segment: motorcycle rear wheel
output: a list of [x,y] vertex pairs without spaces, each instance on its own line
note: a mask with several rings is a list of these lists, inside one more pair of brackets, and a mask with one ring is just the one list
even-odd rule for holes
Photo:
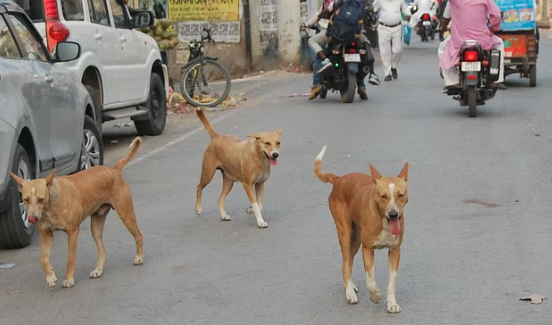
[[473,118],[477,117],[477,98],[475,85],[467,88],[466,97],[468,98],[466,98],[468,105],[468,109],[469,117]]
[[348,85],[346,89],[341,89],[340,92],[341,98],[343,103],[350,103],[354,100],[356,92],[356,73],[349,71],[347,71],[347,83]]

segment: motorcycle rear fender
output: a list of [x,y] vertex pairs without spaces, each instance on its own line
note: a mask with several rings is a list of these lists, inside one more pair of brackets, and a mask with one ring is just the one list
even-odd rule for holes
[[[479,83],[479,73],[477,72],[465,72],[464,75],[464,85],[467,86],[477,86]],[[477,78],[471,79],[467,78],[470,76],[474,76]]]
[[359,67],[358,63],[347,63],[347,67],[348,71],[352,72],[353,73],[358,73],[359,69]]

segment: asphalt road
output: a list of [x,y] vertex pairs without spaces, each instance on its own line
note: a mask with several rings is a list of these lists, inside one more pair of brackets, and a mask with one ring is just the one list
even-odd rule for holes
[[[425,45],[416,40],[406,51],[399,70],[399,80],[369,88],[370,101],[343,105],[336,94],[329,94],[327,99],[310,102],[304,97],[286,96],[309,91],[310,76],[302,75],[256,83],[249,100],[243,107],[208,115],[219,133],[239,135],[283,127],[281,157],[266,186],[264,216],[270,228],[258,229],[254,217],[244,213],[248,203],[242,186],[236,185],[225,204],[232,221],[221,222],[216,202],[222,185],[219,175],[205,191],[203,215],[194,213],[195,187],[199,178],[202,154],[210,139],[193,115],[171,124],[166,136],[145,139],[144,146],[124,174],[133,191],[139,226],[144,233],[145,264],[133,267],[135,242],[112,210],[104,234],[108,256],[102,279],[87,278],[96,261],[96,251],[87,220],[82,227],[77,257],[76,286],[70,289],[48,288],[39,259],[39,241],[37,235],[28,249],[0,252],[0,261],[15,263],[15,269],[0,270],[0,325],[41,324],[505,324],[548,324],[552,318],[549,299],[539,306],[517,300],[532,293],[552,296],[551,220],[552,128],[552,40],[543,32],[537,89],[528,87],[528,80],[512,76],[507,78],[509,90],[500,92],[472,119],[467,117],[467,110],[440,92],[444,84],[437,73],[436,41]],[[352,277],[359,288],[359,305],[347,305],[342,282],[341,256],[335,228],[326,200],[331,188],[314,177],[312,169],[315,157],[325,143],[328,147],[322,170],[342,174],[355,171],[368,171],[367,162],[372,162],[383,175],[397,175],[405,162],[409,161],[409,202],[405,210],[405,239],[399,273],[397,300],[403,311],[398,315],[387,314],[385,303],[376,306],[368,300],[361,257],[357,256]],[[117,144],[108,143],[108,164],[122,157],[134,134],[131,127],[109,137],[120,137]],[[51,258],[58,277],[63,280],[67,255],[66,236],[59,232]],[[387,253],[376,252],[376,278],[384,299],[387,283]]]

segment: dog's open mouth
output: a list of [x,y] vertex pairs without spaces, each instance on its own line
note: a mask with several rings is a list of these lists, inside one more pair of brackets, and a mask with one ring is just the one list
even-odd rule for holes
[[38,222],[38,218],[32,216],[28,216],[28,221],[33,224],[36,224]]
[[390,229],[391,234],[395,235],[399,234],[401,230],[400,219],[401,218],[396,218],[392,219],[388,219],[389,231]]
[[277,158],[270,157],[265,151],[265,154],[269,160],[271,165],[272,166],[276,166],[277,164]]

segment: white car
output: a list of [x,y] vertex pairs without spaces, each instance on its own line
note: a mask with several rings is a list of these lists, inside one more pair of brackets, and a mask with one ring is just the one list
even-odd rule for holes
[[51,51],[59,41],[72,41],[80,44],[82,51],[79,59],[71,62],[63,63],[64,67],[74,71],[76,77],[89,91],[96,107],[95,119],[100,129],[103,122],[123,118],[132,118],[139,134],[144,135],[161,135],[166,125],[166,100],[169,86],[167,66],[163,62],[158,45],[152,37],[134,29],[150,26],[155,22],[151,11],[129,9],[122,0],[15,0],[31,18]]

